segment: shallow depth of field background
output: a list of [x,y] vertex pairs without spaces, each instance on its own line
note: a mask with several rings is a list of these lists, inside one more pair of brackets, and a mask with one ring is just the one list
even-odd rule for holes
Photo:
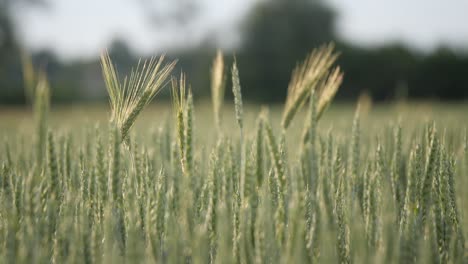
[[[51,82],[54,105],[63,105],[107,102],[98,60],[99,53],[107,49],[122,74],[128,72],[138,58],[166,54],[171,59],[179,59],[177,72],[186,72],[197,102],[209,96],[209,72],[216,49],[223,50],[228,65],[235,54],[239,65],[245,100],[254,103],[271,104],[283,102],[292,70],[313,48],[328,42],[334,42],[341,53],[338,63],[346,74],[343,86],[337,97],[340,101],[354,102],[362,94],[368,95],[377,103],[403,99],[423,101],[464,101],[468,96],[468,23],[463,23],[468,5],[464,0],[456,0],[446,4],[439,1],[384,1],[378,4],[371,1],[350,2],[343,0],[320,1],[316,0],[246,0],[238,1],[188,0],[166,1],[156,0],[114,1],[2,0],[0,4],[0,106],[23,107],[25,102],[20,59],[21,52],[32,56],[35,66],[46,71]],[[165,89],[157,101],[168,99],[169,90]]]

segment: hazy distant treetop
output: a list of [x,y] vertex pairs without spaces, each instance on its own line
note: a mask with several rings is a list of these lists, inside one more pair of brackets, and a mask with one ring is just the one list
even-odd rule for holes
[[199,1],[193,0],[180,0],[164,1],[144,0],[140,0],[143,9],[146,13],[148,18],[150,22],[156,25],[168,25],[186,26],[192,21],[199,15],[200,5]]
[[15,47],[16,43],[15,34],[12,22],[12,15],[14,15],[14,10],[12,9],[16,6],[25,4],[28,5],[33,5],[39,7],[43,7],[48,6],[50,0],[0,0],[0,52],[4,50],[11,49]]
[[27,4],[31,5],[40,6],[46,6],[50,4],[49,0],[0,0],[0,12],[1,12],[7,9],[4,7],[11,7],[11,5]]

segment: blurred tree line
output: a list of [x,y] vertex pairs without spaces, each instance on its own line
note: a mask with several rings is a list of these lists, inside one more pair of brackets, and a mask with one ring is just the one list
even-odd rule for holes
[[[345,71],[345,80],[337,98],[352,100],[365,91],[375,100],[379,101],[399,98],[424,99],[461,100],[468,98],[468,54],[458,54],[447,48],[441,48],[429,54],[425,54],[411,50],[400,44],[396,44],[375,48],[362,48],[339,40],[334,31],[337,14],[320,1],[308,0],[271,0],[258,3],[242,25],[243,38],[242,45],[234,52],[239,64],[241,82],[246,99],[264,102],[276,102],[284,99],[292,70],[313,48],[333,40],[341,54],[338,63]],[[50,51],[34,54],[33,61],[38,65],[45,65],[52,84],[55,102],[63,102],[80,99],[87,100],[93,99],[98,100],[105,97],[98,61],[63,63],[57,60]],[[8,8],[0,8],[0,103],[24,103],[19,46],[16,40]],[[210,35],[200,47],[172,52],[169,57],[179,59],[178,70],[186,72],[193,88],[198,96],[209,95],[209,72],[216,48],[212,37]],[[136,58],[123,40],[116,40],[109,50],[121,72],[129,71]],[[229,66],[233,54],[225,57]],[[0,7],[6,3],[13,0],[0,0]],[[34,2],[39,0],[17,0]]]

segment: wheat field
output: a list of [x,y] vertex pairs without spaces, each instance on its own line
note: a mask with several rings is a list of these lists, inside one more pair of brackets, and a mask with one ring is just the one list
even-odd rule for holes
[[[38,72],[29,83],[31,110],[1,110],[0,115],[0,254],[1,263],[467,263],[468,195],[468,157],[467,106],[403,101],[385,105],[373,105],[367,99],[351,104],[333,104],[332,100],[341,83],[344,74],[335,66],[336,54],[330,44],[316,50],[294,71],[285,105],[268,107],[242,103],[242,71],[235,64],[225,66],[221,52],[214,59],[212,71],[212,102],[199,100],[188,84],[184,75],[170,77],[175,62],[165,62],[162,58],[143,62],[124,80],[117,75],[111,60],[105,53],[102,57],[103,75],[109,94],[110,107],[96,106],[50,107],[50,89],[45,75]],[[161,89],[172,89],[172,104],[162,102],[150,103]],[[228,92],[235,99],[230,102],[223,100]]]

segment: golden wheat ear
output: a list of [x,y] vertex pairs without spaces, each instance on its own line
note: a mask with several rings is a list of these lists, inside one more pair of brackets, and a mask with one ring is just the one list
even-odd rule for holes
[[115,123],[120,130],[122,140],[125,140],[137,117],[142,111],[151,101],[160,90],[167,84],[167,80],[176,64],[175,60],[163,66],[164,56],[162,56],[158,59],[152,58],[143,62],[139,62],[136,67],[131,73],[129,77],[125,77],[123,83],[120,80],[117,72],[108,53],[106,52],[101,55],[101,63],[103,75],[110,101],[111,107],[111,122]]
[[307,100],[310,96],[312,90],[317,88],[324,78],[326,78],[333,64],[338,57],[338,54],[334,52],[334,44],[328,44],[312,51],[307,57],[304,62],[297,67],[293,72],[291,80],[288,89],[288,93],[282,119],[282,126],[286,131],[296,114]]
[[325,111],[328,107],[335,96],[338,90],[342,83],[344,74],[339,67],[336,67],[327,78],[320,90],[320,95],[317,108],[317,119],[320,119],[321,116]]

